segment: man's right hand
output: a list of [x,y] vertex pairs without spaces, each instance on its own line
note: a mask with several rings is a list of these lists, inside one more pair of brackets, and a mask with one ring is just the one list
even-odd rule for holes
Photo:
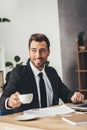
[[7,103],[8,107],[13,108],[20,107],[22,103],[20,102],[19,97],[20,93],[19,92],[15,92],[17,93],[12,94],[9,98]]

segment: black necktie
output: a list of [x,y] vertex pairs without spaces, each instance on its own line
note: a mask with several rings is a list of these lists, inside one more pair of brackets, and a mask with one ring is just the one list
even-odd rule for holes
[[39,82],[40,91],[41,103],[41,108],[46,107],[47,107],[47,103],[46,90],[44,81],[43,76],[42,72],[41,74],[40,72],[38,75],[40,79]]

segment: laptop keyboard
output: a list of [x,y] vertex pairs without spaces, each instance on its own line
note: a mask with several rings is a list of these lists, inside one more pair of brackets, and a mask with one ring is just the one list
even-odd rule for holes
[[78,107],[87,107],[87,103],[83,103],[85,104],[78,105]]

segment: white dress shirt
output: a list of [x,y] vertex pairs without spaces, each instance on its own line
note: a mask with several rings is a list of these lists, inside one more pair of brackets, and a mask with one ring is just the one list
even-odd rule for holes
[[43,73],[43,77],[45,84],[46,88],[47,102],[47,106],[51,106],[53,101],[53,92],[51,84],[48,78],[44,69],[45,67],[40,71],[30,62],[30,65],[34,74],[37,86],[38,95],[39,101],[39,107],[41,107],[41,103],[40,98],[41,100],[40,95],[39,82],[39,77],[38,75],[41,71]]

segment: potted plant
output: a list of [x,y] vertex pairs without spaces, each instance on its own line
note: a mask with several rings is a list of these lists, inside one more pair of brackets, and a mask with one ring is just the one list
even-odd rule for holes
[[8,72],[7,72],[6,76],[5,80],[6,78],[6,82],[3,86],[3,91],[8,82],[10,77],[10,74],[13,68],[20,66],[24,63],[19,61],[21,61],[21,60],[20,56],[16,55],[14,58],[14,60],[16,64],[14,65],[12,62],[8,61],[4,64],[6,65],[4,66],[9,67],[10,71]]
[[85,32],[83,31],[79,33],[78,36],[78,40],[79,46],[83,46],[84,44],[83,34],[84,36]]
[[79,33],[78,35],[78,39],[79,49],[82,50],[80,51],[85,50],[85,46],[83,36],[85,33],[84,31],[83,31]]
[[10,68],[14,68],[18,66],[20,66],[24,63],[19,61],[21,60],[20,56],[16,55],[14,58],[14,60],[16,63],[15,67],[14,64],[11,62],[7,61],[5,64],[5,66]]

